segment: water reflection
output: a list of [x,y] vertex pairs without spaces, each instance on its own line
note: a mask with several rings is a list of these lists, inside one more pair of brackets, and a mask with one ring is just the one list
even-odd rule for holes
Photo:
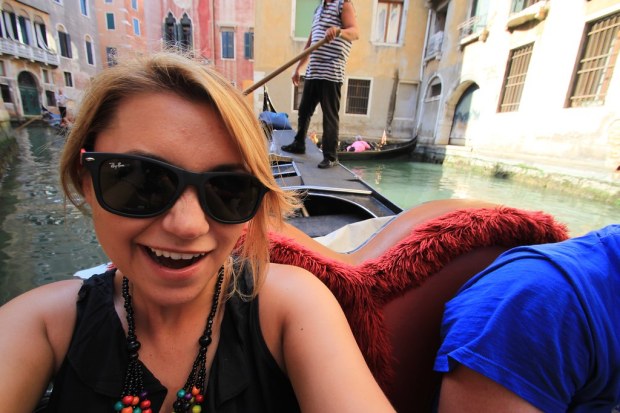
[[64,139],[46,126],[32,126],[16,133],[19,150],[17,159],[3,181],[0,194],[0,304],[18,294],[45,283],[68,278],[78,269],[103,263],[106,259],[97,242],[90,224],[74,206],[66,205],[58,180],[57,168]]
[[581,199],[573,195],[568,195],[556,190],[542,188],[506,179],[492,177],[450,166],[394,160],[384,161],[347,162],[345,165],[385,196],[404,209],[429,200],[452,198],[461,198],[478,199],[530,210],[542,210],[555,216],[557,220],[566,224],[574,237],[613,223],[620,223],[620,210],[617,206]]

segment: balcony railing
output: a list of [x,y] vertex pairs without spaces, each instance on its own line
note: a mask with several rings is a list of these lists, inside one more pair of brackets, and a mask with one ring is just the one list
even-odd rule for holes
[[54,66],[58,66],[60,61],[58,54],[49,51],[34,47],[6,38],[0,38],[0,53],[12,55],[26,59],[43,63]]
[[478,34],[484,30],[486,26],[487,15],[480,15],[478,16],[474,16],[460,24],[458,27],[459,31],[459,42],[466,38],[472,35]]

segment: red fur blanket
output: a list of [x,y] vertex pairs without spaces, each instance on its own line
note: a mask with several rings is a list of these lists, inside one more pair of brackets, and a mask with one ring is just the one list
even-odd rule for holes
[[377,258],[368,260],[355,266],[322,256],[302,246],[295,240],[277,233],[270,233],[272,262],[295,265],[304,268],[313,273],[327,285],[341,304],[360,347],[375,377],[384,386],[388,383],[391,373],[390,349],[383,325],[382,308],[384,304],[412,289],[420,286],[453,259],[477,248],[489,246],[511,247],[561,241],[568,237],[565,226],[556,222],[551,216],[542,212],[534,212],[505,207],[456,210],[421,224],[411,230],[410,234]]

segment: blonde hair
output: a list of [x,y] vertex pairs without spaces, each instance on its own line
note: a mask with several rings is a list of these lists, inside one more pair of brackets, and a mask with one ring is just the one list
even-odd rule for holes
[[[270,190],[265,196],[256,215],[248,224],[243,239],[236,251],[242,268],[249,265],[253,278],[252,296],[256,295],[264,279],[269,257],[269,241],[267,235],[269,228],[278,228],[282,225],[284,217],[298,207],[299,202],[296,194],[283,191],[274,180],[269,161],[265,135],[257,119],[245,98],[230,82],[213,69],[184,56],[170,52],[161,52],[150,56],[135,58],[103,71],[93,79],[81,102],[74,124],[65,144],[60,163],[60,172],[62,187],[69,201],[79,208],[84,208],[82,181],[84,176],[80,163],[80,149],[93,150],[98,134],[106,129],[115,115],[121,102],[131,96],[148,93],[173,93],[190,101],[209,104],[221,118],[237,146],[247,170],[258,178]],[[238,271],[233,271],[232,259],[224,263],[227,280],[233,277],[234,289],[238,290]]]

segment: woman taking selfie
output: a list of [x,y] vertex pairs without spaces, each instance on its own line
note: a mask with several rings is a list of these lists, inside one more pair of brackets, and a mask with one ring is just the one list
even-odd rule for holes
[[63,187],[70,201],[89,210],[99,242],[115,267],[85,281],[69,280],[42,286],[18,297],[0,308],[0,403],[11,412],[31,412],[50,381],[54,388],[47,411],[54,412],[349,412],[393,411],[368,369],[337,301],[318,279],[301,268],[269,263],[267,227],[277,227],[296,204],[296,199],[279,188],[272,177],[264,138],[257,120],[241,93],[215,72],[184,57],[164,53],[104,70],[93,82],[82,101],[76,121],[65,146],[60,167]]

